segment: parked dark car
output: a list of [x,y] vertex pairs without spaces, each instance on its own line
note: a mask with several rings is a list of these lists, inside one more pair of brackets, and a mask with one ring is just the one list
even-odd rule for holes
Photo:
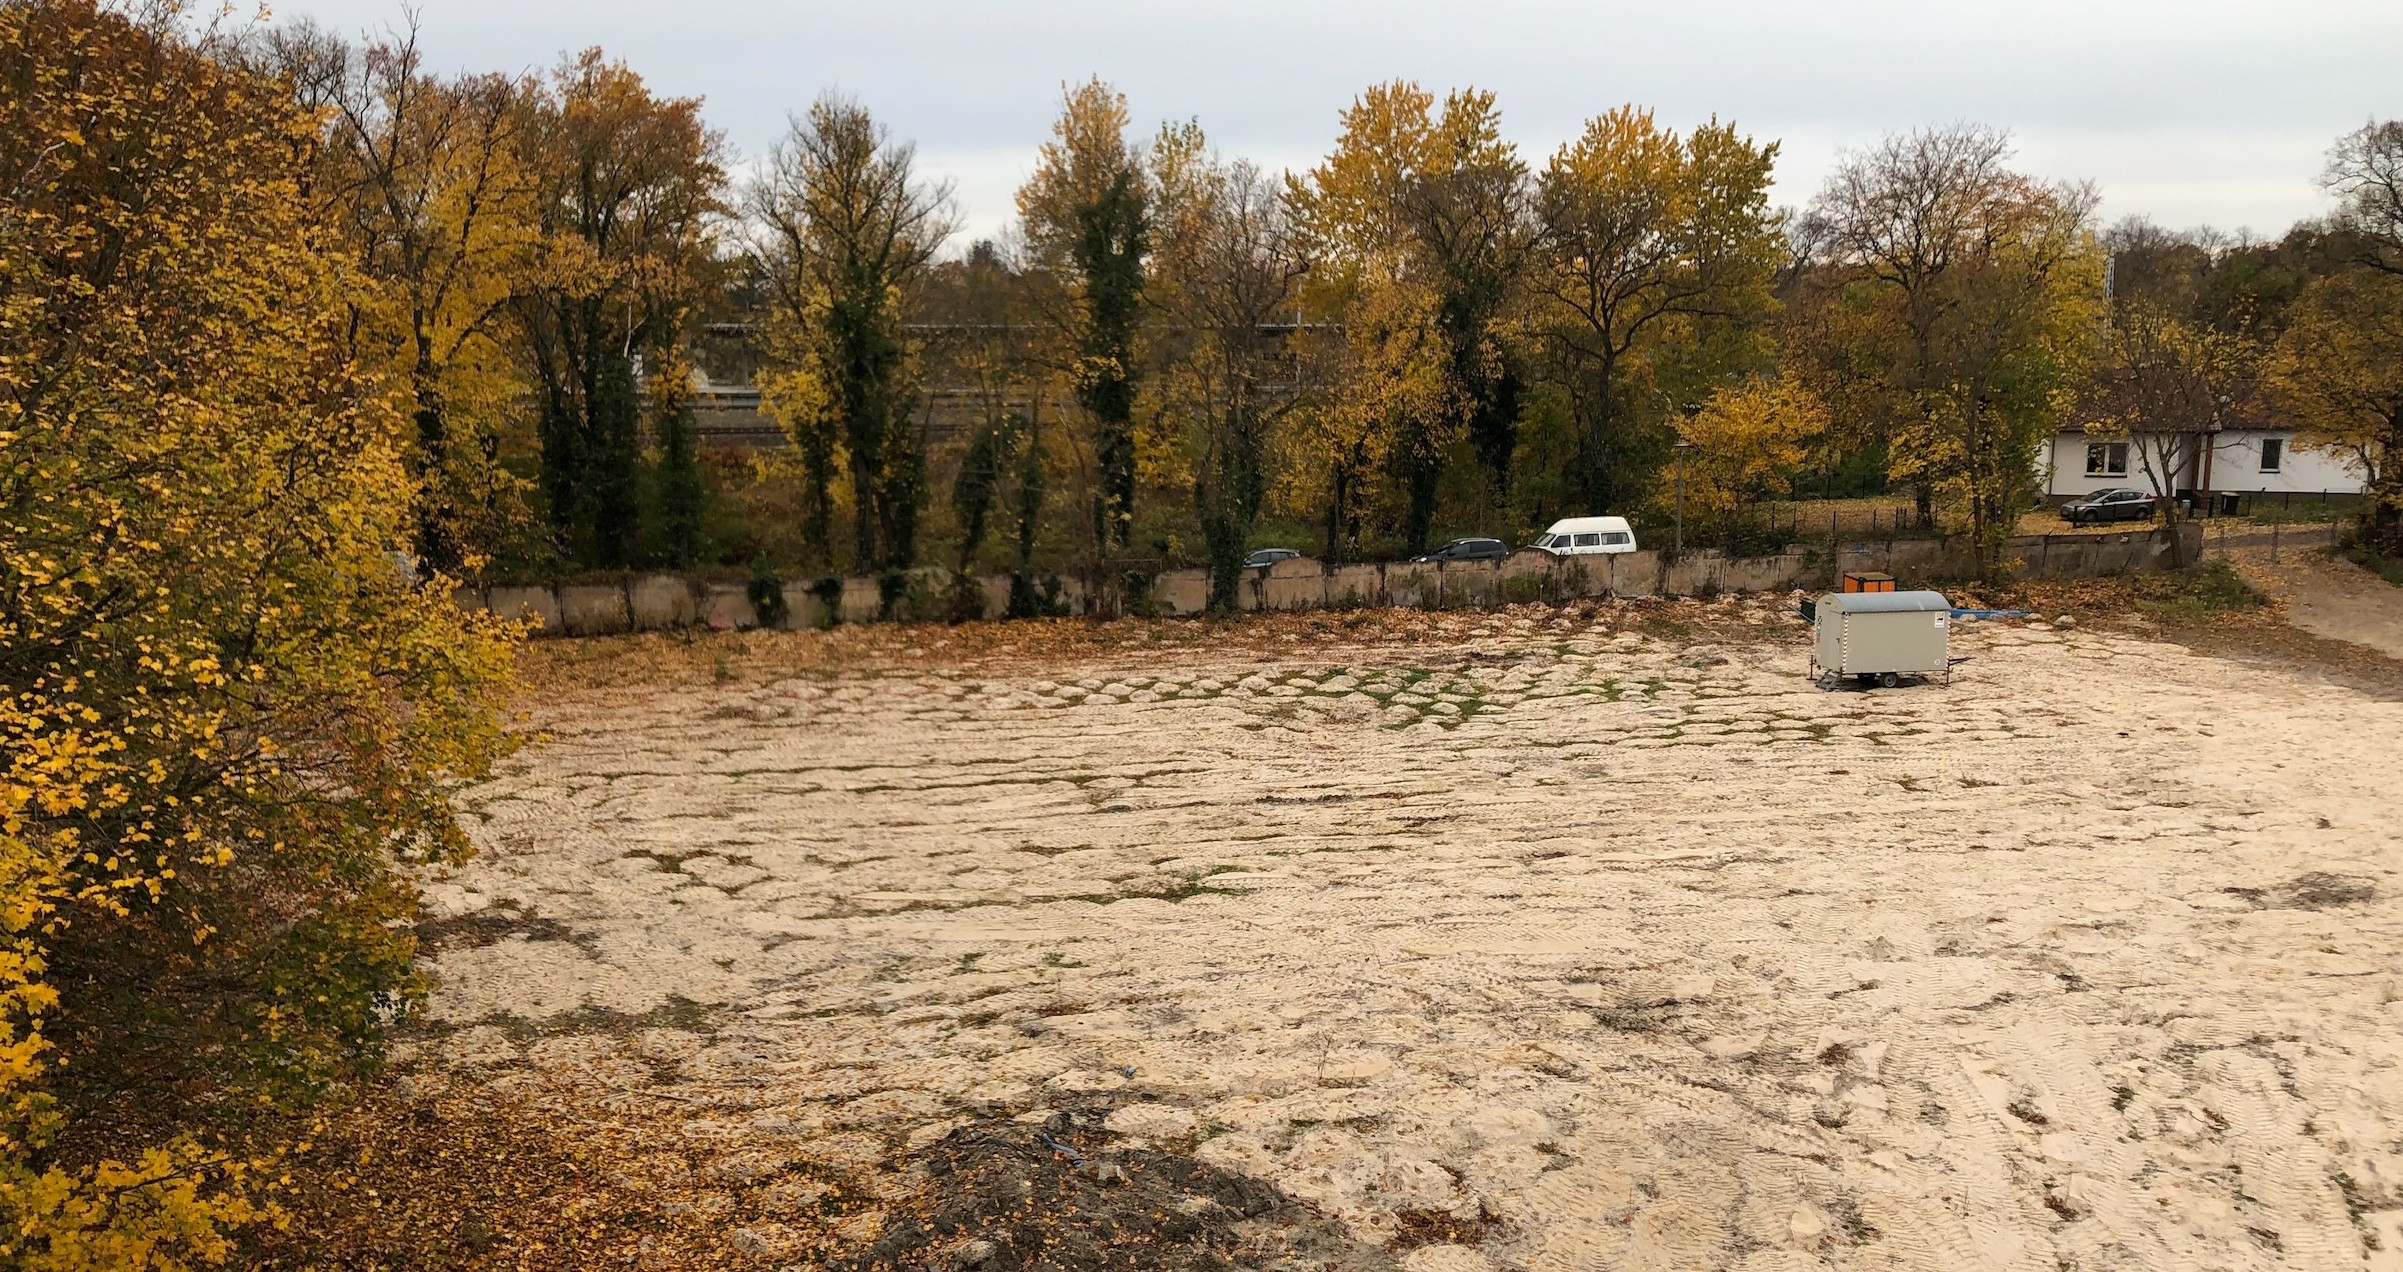
[[2117,521],[2151,521],[2155,511],[2155,497],[2145,492],[2132,489],[2119,488],[2103,490],[2063,505],[2061,515],[2074,526]]
[[1302,555],[1298,550],[1283,548],[1266,548],[1251,552],[1244,561],[1244,568],[1263,568],[1284,560],[1293,559]]
[[1432,552],[1412,559],[1415,563],[1476,560],[1498,560],[1509,556],[1509,548],[1502,540],[1488,538],[1463,538],[1450,541]]

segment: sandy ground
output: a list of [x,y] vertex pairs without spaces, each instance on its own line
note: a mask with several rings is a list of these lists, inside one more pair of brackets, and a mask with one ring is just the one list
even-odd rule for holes
[[1986,624],[1955,639],[1972,658],[1950,685],[1823,695],[1804,682],[1798,625],[1766,603],[1720,603],[1716,615],[1754,640],[1639,635],[1627,610],[1458,616],[1456,645],[1095,653],[1073,663],[868,672],[718,688],[596,690],[553,697],[538,714],[549,735],[468,802],[484,857],[432,888],[443,1039],[426,1053],[455,1076],[568,1100],[671,1108],[731,1163],[793,1155],[856,1167],[973,1114],[1109,1100],[1114,1128],[1273,1182],[1378,1240],[1414,1211],[1476,1218],[1480,1243],[1413,1250],[1411,1269],[2403,1269],[2403,881],[2397,880],[2403,705],[2117,635]]

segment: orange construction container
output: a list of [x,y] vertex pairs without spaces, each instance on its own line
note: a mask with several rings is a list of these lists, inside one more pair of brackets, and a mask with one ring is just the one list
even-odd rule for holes
[[1896,592],[1896,581],[1891,574],[1880,572],[1847,572],[1842,577],[1842,591],[1848,593]]

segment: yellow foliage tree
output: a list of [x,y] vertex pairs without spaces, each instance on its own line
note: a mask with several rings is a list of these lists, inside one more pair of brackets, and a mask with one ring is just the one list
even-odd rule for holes
[[2380,553],[2403,555],[2403,275],[2358,267],[2312,281],[2290,311],[2290,322],[2267,360],[2266,377],[2275,399],[2304,427],[2299,440],[2359,464],[2369,491],[2359,517],[2357,533]]
[[518,430],[534,386],[516,358],[509,306],[528,276],[539,235],[536,179],[521,153],[532,115],[533,85],[499,73],[442,78],[427,72],[414,25],[393,38],[354,49],[304,26],[271,39],[267,68],[289,77],[304,97],[322,96],[325,125],[312,191],[345,247],[378,286],[358,289],[352,334],[359,359],[407,388],[416,442],[409,458],[422,488],[415,550],[431,569],[457,572],[526,527],[521,481],[497,463],[504,437]]
[[1651,376],[1650,357],[1668,346],[1702,344],[1706,324],[1732,324],[1759,317],[1771,309],[1770,283],[1783,248],[1767,196],[1778,145],[1758,142],[1713,119],[1684,138],[1657,123],[1651,111],[1625,105],[1590,120],[1580,137],[1556,151],[1541,175],[1537,207],[1545,232],[1529,285],[1540,299],[1535,325],[1559,361],[1559,378],[1577,421],[1576,455],[1561,457],[1585,509],[1611,508],[1638,487],[1650,456],[1641,444],[1640,413],[1654,395],[1638,391]]
[[[1791,474],[1807,458],[1812,444],[1830,429],[1830,415],[1822,401],[1796,377],[1776,377],[1720,388],[1678,429],[1686,447],[1682,481],[1684,517],[1702,540],[1742,550],[1761,528],[1756,510],[1762,500],[1789,496]],[[1677,494],[1674,488],[1658,496],[1660,511],[1673,514]]]
[[226,1256],[225,1226],[254,1217],[267,1197],[219,1132],[249,1111],[303,1101],[329,1080],[373,1065],[379,1031],[420,993],[408,928],[416,903],[394,860],[455,858],[467,850],[448,795],[499,755],[512,632],[457,611],[440,578],[420,588],[395,565],[413,529],[407,421],[347,357],[344,331],[360,281],[325,238],[301,193],[316,125],[280,87],[223,67],[194,45],[172,6],[127,14],[82,0],[39,0],[0,7],[0,359],[0,1265],[48,1271],[188,1267]]

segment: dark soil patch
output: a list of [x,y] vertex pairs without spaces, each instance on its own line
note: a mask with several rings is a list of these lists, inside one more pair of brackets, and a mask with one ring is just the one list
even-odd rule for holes
[[1351,1239],[1341,1225],[1258,1180],[1227,1172],[1174,1152],[1115,1148],[1096,1118],[1060,1113],[1043,1127],[999,1122],[964,1128],[891,1164],[900,1171],[923,1170],[925,1183],[919,1195],[891,1205],[881,1235],[865,1250],[825,1265],[843,1272],[915,1272],[929,1268],[975,1272],[1054,1272],[1138,1268],[1173,1272],[1301,1266],[1359,1272],[1393,1268],[1388,1257]]
[[2363,902],[2374,898],[2375,886],[2365,878],[2322,872],[2309,872],[2297,877],[2281,887],[2280,892],[2291,908],[2315,910],[2333,906]]
[[568,926],[555,920],[510,908],[496,907],[478,912],[440,920],[422,921],[415,928],[422,952],[431,953],[449,950],[481,948],[517,936],[533,941],[576,941]]
[[1448,1212],[1422,1209],[1401,1211],[1397,1215],[1397,1232],[1388,1245],[1388,1250],[1400,1252],[1431,1245],[1475,1246],[1485,1240],[1498,1225],[1498,1221],[1481,1210],[1475,1215],[1465,1218]]

